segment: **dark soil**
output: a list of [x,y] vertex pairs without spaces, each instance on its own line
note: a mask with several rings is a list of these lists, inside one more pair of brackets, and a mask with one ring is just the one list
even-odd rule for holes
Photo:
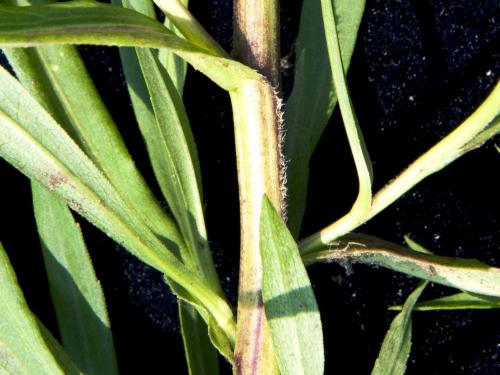
[[[373,162],[376,189],[380,188],[414,159],[466,118],[486,96],[500,76],[500,6],[497,0],[367,0],[367,7],[349,74],[349,81],[354,102]],[[406,233],[437,254],[477,259],[500,267],[499,179],[495,178],[500,156],[491,141],[483,147],[465,156],[440,173],[430,178],[359,230],[401,244]],[[140,263],[91,226],[83,222],[87,243],[106,294],[122,374],[186,373],[175,302],[157,273]],[[393,315],[386,307],[403,302],[418,280],[386,270],[357,265],[348,271],[337,265],[316,265],[309,270],[321,311],[324,328],[327,374],[369,374]],[[203,175],[208,230],[217,264],[225,288],[233,302],[236,296],[239,240],[238,196],[235,167],[231,112],[227,95],[204,77],[190,69],[186,85],[185,102],[198,145]],[[492,311],[423,312],[414,314],[413,343],[408,374],[500,374],[500,312]],[[3,214],[0,220],[0,236],[16,269],[20,283],[33,310],[53,332],[57,332],[31,208],[29,182],[1,160]],[[356,195],[356,181],[346,140],[337,110],[311,162],[311,181],[303,234],[311,234],[348,210]],[[130,106],[116,48],[80,47],[82,54],[106,103],[126,140],[137,163],[159,195]],[[192,12],[219,42],[229,51],[232,31],[232,6],[229,0],[193,1]],[[300,1],[282,3],[282,55],[292,55],[300,11]],[[454,293],[451,289],[432,284],[424,294],[423,299]],[[293,84],[293,67],[284,71],[283,85],[286,96]],[[226,374],[230,368],[222,362]]]

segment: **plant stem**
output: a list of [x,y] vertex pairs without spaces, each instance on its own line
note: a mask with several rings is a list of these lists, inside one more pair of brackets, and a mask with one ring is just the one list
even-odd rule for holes
[[234,0],[234,19],[233,54],[237,59],[260,72],[275,88],[279,88],[281,80],[280,78],[279,29],[279,0]]
[[240,195],[241,244],[237,332],[234,366],[234,372],[238,374],[279,374],[262,302],[262,265],[259,246],[260,239],[259,228],[263,196],[267,195],[278,210],[284,216],[280,171],[281,152],[280,147],[280,129],[281,125],[280,100],[274,90],[280,86],[279,63],[279,6],[277,0],[235,0],[234,53],[239,60],[260,72],[267,79],[249,80],[239,88],[231,93],[235,127],[235,135]]

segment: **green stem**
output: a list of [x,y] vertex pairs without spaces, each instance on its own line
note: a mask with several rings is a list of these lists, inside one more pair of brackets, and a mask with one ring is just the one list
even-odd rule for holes
[[[398,199],[426,177],[439,171],[471,149],[469,145],[480,146],[475,141],[478,135],[483,143],[487,140],[484,136],[486,134],[491,138],[500,131],[499,123],[500,103],[500,83],[497,83],[494,89],[481,105],[462,124],[415,161],[396,178],[392,180],[374,196],[373,203],[366,216],[357,220],[346,217],[340,219],[329,226],[301,241],[300,248],[304,255],[320,249],[341,236],[355,229],[375,216]],[[491,132],[490,129],[496,129],[496,132]]]

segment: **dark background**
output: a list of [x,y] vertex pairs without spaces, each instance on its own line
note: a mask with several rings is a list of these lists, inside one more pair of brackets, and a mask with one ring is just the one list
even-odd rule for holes
[[[367,0],[367,6],[348,78],[355,106],[373,162],[376,190],[463,120],[487,95],[499,77],[500,53],[500,5],[498,0]],[[432,176],[360,230],[401,244],[405,233],[439,255],[476,258],[491,265],[500,266],[499,199],[500,183],[497,177],[500,157],[491,140],[484,147],[465,156],[437,175]],[[107,299],[121,372],[127,374],[186,373],[174,299],[170,296],[159,275],[141,264],[88,224],[82,221],[84,233]],[[369,374],[385,333],[394,315],[386,307],[403,302],[418,280],[386,270],[356,265],[350,271],[331,264],[310,267],[310,274],[321,310],[325,336],[326,374]],[[185,102],[198,145],[203,176],[208,230],[217,265],[225,287],[232,301],[236,299],[239,238],[238,200],[231,114],[228,96],[206,78],[190,69],[185,90]],[[500,374],[500,312],[493,311],[420,312],[414,314],[413,345],[407,374]],[[7,249],[31,308],[57,336],[57,327],[51,305],[33,218],[28,180],[1,160],[0,169],[2,180],[0,238]],[[309,197],[303,233],[307,235],[325,226],[348,210],[356,196],[356,178],[339,115],[336,111],[312,160]],[[80,47],[83,56],[108,107],[126,140],[137,163],[159,195],[131,109],[116,48]],[[192,12],[226,50],[230,50],[232,27],[232,3],[226,0],[192,1]],[[283,87],[287,96],[293,84],[293,47],[300,13],[301,1],[282,1],[282,54],[292,66],[283,72]],[[424,294],[423,299],[454,293],[451,289],[432,284]]]

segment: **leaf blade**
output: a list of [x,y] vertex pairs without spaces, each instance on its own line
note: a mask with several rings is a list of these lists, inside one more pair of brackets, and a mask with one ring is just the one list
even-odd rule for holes
[[[165,71],[165,65],[160,65],[160,56],[149,50],[120,48],[120,53],[129,92],[140,130],[145,140],[151,162],[162,192],[186,239],[187,247],[181,254],[184,262],[200,272],[217,291],[221,291],[208,245],[201,201],[201,176],[196,148],[182,101],[180,89],[184,85],[185,63],[172,53],[165,50],[163,57],[169,70]],[[179,313],[187,362],[190,374],[218,373],[218,361],[217,354],[208,337],[208,328],[201,315],[197,314],[194,306],[179,301]],[[152,3],[144,0],[123,1],[126,7],[150,16],[154,16]],[[170,77],[175,76],[175,83]]]
[[425,178],[441,170],[449,164],[471,150],[471,147],[478,147],[500,131],[500,110],[498,104],[500,100],[500,83],[497,83],[488,96],[478,108],[454,130],[412,163],[395,178],[378,191],[373,198],[371,209],[361,222],[357,221],[341,219],[331,224],[327,227],[306,238],[300,242],[300,248],[303,254],[319,250],[342,235],[352,231],[381,212]]
[[64,348],[78,367],[87,374],[119,374],[115,355],[113,340],[103,292],[97,279],[79,227],[64,202],[39,184],[33,183],[32,187],[35,216],[51,293]]
[[20,7],[0,6],[0,46],[7,47],[31,47],[47,44],[84,44],[152,48],[167,48],[190,63],[198,70],[205,74],[222,88],[229,91],[237,89],[246,80],[262,80],[261,76],[253,70],[229,58],[217,56],[175,35],[155,20],[125,8],[94,2],[71,1],[69,2],[38,6]]
[[182,301],[179,301],[179,317],[181,324],[182,334],[186,358],[190,375],[215,375],[219,373],[219,367],[217,354],[208,334],[208,327],[197,311],[194,306],[189,305]]
[[324,369],[323,339],[320,315],[311,285],[294,240],[270,201],[265,197],[262,208],[261,225],[261,243],[260,247],[263,266],[263,286],[262,293],[265,311],[269,325],[272,339],[280,370],[283,375],[296,374],[322,374]]
[[427,284],[427,282],[422,282],[410,295],[403,306],[402,310],[393,320],[385,337],[378,357],[372,371],[372,375],[404,375],[406,370],[407,362],[410,353],[411,345],[412,328],[411,315],[414,306]]
[[[362,132],[357,120],[346,81],[344,65],[342,59],[337,28],[337,23],[335,14],[331,0],[321,0],[322,17],[326,39],[327,48],[333,80],[345,129],[358,176],[358,195],[349,213],[338,221],[355,222],[361,224],[365,219],[370,210],[372,202],[372,193],[371,189],[372,181],[372,167]],[[328,243],[336,238],[324,238]]]
[[[28,94],[2,67],[0,71],[0,125],[0,132],[3,142],[0,146],[0,155],[29,177],[37,180],[64,198],[71,207],[143,261],[159,270],[182,286],[208,309],[230,338],[234,336],[234,323],[231,310],[222,297],[211,290],[207,284],[180,262],[135,214],[120,197],[110,183],[45,111]],[[20,111],[21,107],[29,110]]]
[[[169,74],[173,81],[175,86],[180,94],[184,93],[183,92],[186,74],[187,72],[187,65],[185,61],[180,58],[170,51],[164,49],[160,49],[158,56],[159,60],[162,65]],[[168,17],[165,17],[164,25],[176,35],[181,36],[182,34],[178,28],[170,21]],[[181,0],[182,4],[187,7],[188,5],[188,0]]]
[[500,297],[500,268],[491,267],[474,259],[463,259],[433,255],[407,249],[399,245],[368,235],[352,234],[338,239],[338,244],[327,250],[309,253],[303,256],[304,262],[310,264],[321,261],[326,262],[337,261],[351,263],[360,263],[387,268],[416,277],[459,289],[467,292],[480,294],[495,297]]
[[[288,226],[296,237],[299,232],[304,211],[308,180],[308,165],[312,154],[321,136],[336,105],[337,101],[329,64],[325,36],[322,23],[316,21],[321,17],[321,5],[319,1],[313,0],[303,0],[299,30],[295,51],[296,57],[294,86],[290,97],[285,106],[284,116],[286,129],[285,146],[285,154],[289,162],[287,166],[288,197]],[[338,26],[339,40],[343,63],[347,71],[355,45],[357,33],[364,12],[365,0],[336,0],[333,5],[335,13],[338,18]]]
[[[155,232],[168,238],[175,238],[180,241],[175,224],[165,214],[137,169],[114,122],[101,99],[76,49],[72,46],[61,46],[53,45],[27,49],[6,48],[4,52],[15,71],[18,78],[28,90],[65,129],[79,145],[104,172],[125,199],[143,218]],[[1,0],[0,4],[27,5],[23,0]],[[43,0],[37,4],[48,4]]]
[[[415,305],[414,311],[427,311],[446,310],[469,309],[495,309],[500,308],[500,298],[462,292],[451,295],[420,302]],[[402,306],[395,306],[388,308],[391,310],[400,310]]]
[[155,122],[141,124],[141,130],[146,142],[155,174],[161,189],[180,227],[191,254],[183,258],[185,262],[196,269],[204,275],[209,283],[216,289],[220,289],[208,246],[207,237],[196,169],[193,165],[198,165],[197,155],[192,153],[195,147],[188,121],[182,101],[169,77],[161,72],[159,63],[151,51],[144,49],[137,49],[139,61],[148,87],[155,116]]
[[[179,301],[179,314],[182,322],[181,327],[183,338],[185,353],[190,373],[190,375],[205,374],[219,374],[219,368],[217,352],[215,351],[214,346],[218,348],[222,355],[229,359],[230,351],[224,348],[214,335],[214,327],[207,326],[202,319],[202,315],[193,313],[193,307]],[[171,78],[175,87],[181,96],[183,92],[187,70],[187,66],[186,62],[167,49],[159,49],[158,58],[161,64]],[[170,21],[168,17],[165,17],[164,25],[177,35],[182,36],[180,30]],[[197,164],[195,164],[195,169],[198,177],[198,181],[201,182],[201,173]],[[181,0],[182,4],[187,7],[189,0]],[[200,195],[202,194],[201,183],[199,183]]]
[[49,374],[61,374],[78,375],[80,372],[55,340],[47,340],[44,336],[49,333],[40,329],[39,322],[30,310],[18,285],[16,277],[3,246],[0,243],[0,302],[2,306],[0,310],[0,353],[6,356],[6,361],[0,361],[0,369],[5,368],[8,372],[12,369],[22,374],[44,375]]

